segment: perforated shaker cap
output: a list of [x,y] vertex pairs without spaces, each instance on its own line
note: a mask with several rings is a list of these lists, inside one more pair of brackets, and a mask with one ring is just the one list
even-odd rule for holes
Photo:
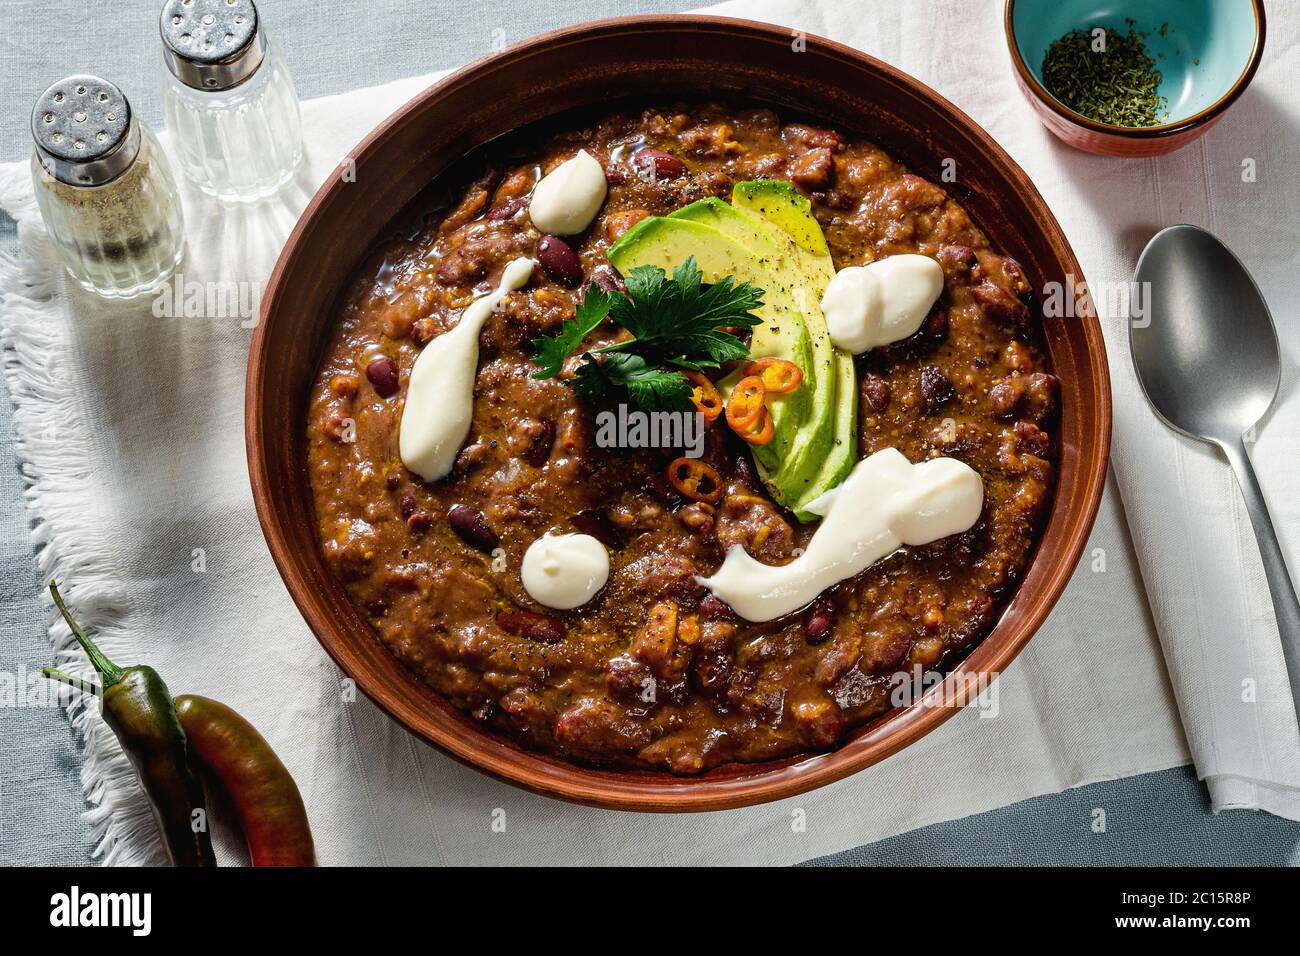
[[58,181],[75,186],[98,186],[115,179],[131,166],[140,150],[140,133],[125,95],[114,84],[93,75],[73,75],[53,84],[39,96],[33,109],[31,125],[37,154],[44,169]]
[[172,74],[185,85],[200,90],[215,92],[236,87],[255,74],[265,57],[266,45],[257,10],[252,0],[166,0],[160,16],[160,23],[164,60]]

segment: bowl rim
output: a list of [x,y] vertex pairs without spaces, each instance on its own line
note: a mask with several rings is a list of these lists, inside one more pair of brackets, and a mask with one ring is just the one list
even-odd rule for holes
[[[368,671],[353,673],[345,663],[349,642],[320,604],[293,582],[296,573],[291,542],[273,507],[273,479],[265,469],[271,451],[258,409],[265,389],[267,322],[263,313],[251,337],[245,396],[246,453],[255,508],[273,561],[300,613],[329,656],[371,701],[404,728],[460,762],[531,792],[582,804],[629,811],[684,812],[730,809],[772,801],[820,788],[873,765],[920,739],[963,708],[942,703],[963,691],[956,685],[973,677],[995,679],[1021,651],[1053,610],[1076,568],[1094,524],[1104,488],[1111,444],[1112,407],[1108,360],[1096,315],[1081,314],[1084,351],[1092,358],[1090,377],[1080,378],[1080,392],[1096,396],[1095,421],[1086,435],[1095,441],[1095,455],[1078,457],[1077,519],[1069,519],[1038,594],[997,645],[982,640],[919,699],[870,720],[831,752],[807,752],[751,765],[753,773],[718,778],[596,769],[515,745],[508,760],[475,740],[475,735],[456,735],[434,725],[413,705]],[[540,34],[475,61],[435,81],[386,117],[347,154],[358,159],[428,98],[453,88],[480,70],[498,69],[547,45],[582,40],[586,34],[646,28],[739,31],[758,39],[789,41],[789,28],[747,19],[702,15],[651,14],[594,20]],[[1029,176],[993,138],[969,116],[920,80],[866,53],[822,37],[806,34],[823,51],[876,71],[930,99],[953,116],[990,159],[1017,180],[1054,256],[1064,269],[1083,280],[1083,271],[1062,229]],[[300,216],[275,265],[261,300],[263,309],[278,298],[292,256],[313,218],[336,188],[338,176],[327,176]],[[966,669],[972,655],[988,654],[976,668]],[[1044,559],[1045,552],[1037,546],[1029,567]],[[480,730],[494,741],[503,739],[495,731]]]
[[1039,101],[1063,119],[1073,124],[1097,133],[1140,140],[1158,138],[1179,133],[1211,123],[1226,110],[1247,88],[1262,61],[1266,35],[1266,19],[1263,0],[1251,0],[1255,23],[1254,45],[1247,64],[1228,90],[1212,104],[1192,115],[1173,122],[1147,127],[1128,127],[1096,121],[1077,112],[1062,103],[1045,88],[1025,62],[1020,52],[1014,28],[1013,16],[1016,0],[1005,0],[1004,17],[1004,31],[1013,65],[1023,82]]

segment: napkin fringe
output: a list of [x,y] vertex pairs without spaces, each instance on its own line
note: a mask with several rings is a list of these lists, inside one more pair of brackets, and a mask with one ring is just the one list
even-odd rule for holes
[[[51,302],[59,296],[63,269],[42,227],[25,165],[0,168],[0,204],[19,224],[20,251],[16,257],[0,254],[0,347],[3,351],[3,370],[13,402],[17,452],[22,463],[26,503],[32,523],[31,536],[37,564],[47,578],[57,580],[77,618],[111,659],[130,664],[138,659],[134,641],[123,624],[115,594],[120,580],[93,534],[84,532],[80,519],[95,494],[95,481],[88,468],[92,438],[77,405],[75,388],[64,380],[66,369],[52,361],[68,329],[50,319]],[[136,774],[109,728],[99,718],[99,699],[69,690],[64,697],[64,708],[86,754],[80,777],[89,807],[82,816],[91,826],[94,855],[110,865],[142,865],[162,862],[153,816]],[[93,674],[64,621],[52,610],[48,633],[58,665],[88,677]]]

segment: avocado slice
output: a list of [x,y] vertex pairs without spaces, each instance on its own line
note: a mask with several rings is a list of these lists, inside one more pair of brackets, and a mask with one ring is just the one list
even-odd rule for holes
[[[765,263],[792,292],[807,329],[812,349],[812,364],[800,367],[805,376],[800,388],[811,394],[811,412],[775,470],[758,461],[759,474],[775,499],[785,506],[793,508],[832,448],[832,429],[836,397],[833,368],[835,351],[819,303],[829,277],[820,275],[820,264],[797,244],[792,237],[754,212],[733,206],[711,196],[676,211],[669,216],[708,224],[739,242]],[[773,399],[772,405],[785,399]]]
[[[754,213],[787,235],[803,252],[801,270],[808,278],[818,303],[835,271],[823,232],[811,209],[810,203],[787,182],[765,180],[739,183],[733,188],[732,202],[735,207]],[[853,356],[835,347],[833,362],[834,394],[829,451],[806,485],[791,509],[802,522],[817,520],[819,516],[805,510],[806,505],[842,482],[858,461],[857,417],[859,398]]]
[[[740,281],[748,281],[764,290],[764,302],[757,312],[763,322],[753,327],[750,350],[755,357],[776,356],[793,362],[803,369],[812,368],[812,345],[791,286],[742,244],[712,226],[686,219],[655,216],[643,220],[627,231],[607,252],[608,261],[623,273],[642,265],[656,266],[669,272],[693,255],[706,283],[714,283],[729,275]],[[771,407],[774,432],[771,443],[753,447],[755,460],[770,470],[778,469],[811,410],[810,390],[801,388]]]
[[[829,260],[830,252],[820,225],[812,213],[809,200],[796,191],[790,182],[776,180],[760,180],[736,183],[733,188],[732,203],[735,207],[754,213],[784,232],[806,252],[813,256]],[[834,272],[834,265],[829,265],[832,276]]]

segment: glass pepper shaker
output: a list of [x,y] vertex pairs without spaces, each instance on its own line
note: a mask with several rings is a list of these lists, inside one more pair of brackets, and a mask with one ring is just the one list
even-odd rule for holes
[[183,215],[175,184],[153,132],[134,114],[125,96],[114,84],[93,75],[74,75],[52,85],[37,99],[32,116],[33,149],[32,172],[36,198],[47,232],[71,276],[85,289],[103,296],[125,298],[145,293],[172,275],[184,255]]
[[272,45],[252,0],[167,0],[160,17],[164,64],[160,69],[161,96],[166,120],[183,173],[206,193],[226,201],[251,201],[269,197],[293,177],[304,155],[296,92],[285,64]]

